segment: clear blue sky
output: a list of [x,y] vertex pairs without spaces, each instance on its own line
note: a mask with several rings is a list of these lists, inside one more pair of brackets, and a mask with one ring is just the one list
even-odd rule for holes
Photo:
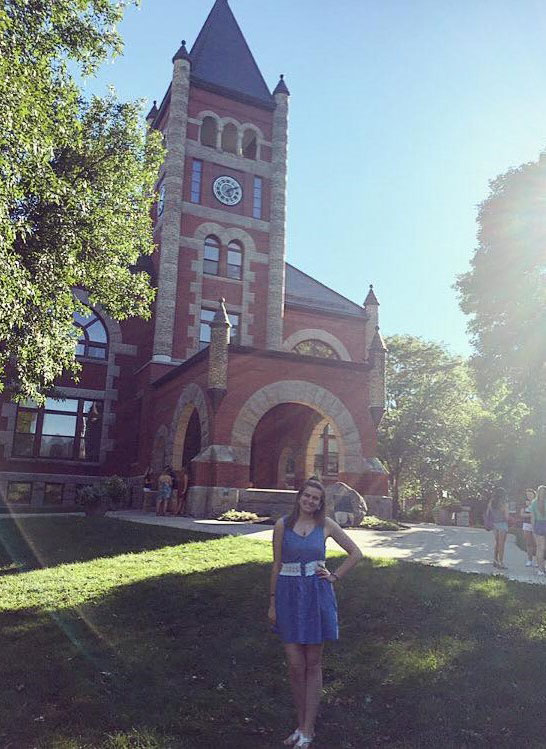
[[[509,168],[537,158],[546,143],[546,6],[542,0],[254,0],[229,0],[270,89],[283,71],[291,93],[287,234],[287,260],[358,303],[362,302],[372,281],[380,302],[380,322],[383,334],[407,333],[447,343],[454,353],[469,353],[464,319],[451,287],[457,274],[466,270],[475,245],[477,205],[488,195],[488,181]],[[113,84],[122,98],[161,99],[171,78],[171,58],[183,37],[190,48],[214,0],[143,0],[140,9],[130,9],[120,29],[125,42],[125,55],[102,69],[98,80],[86,83],[87,90],[102,92],[106,84]]]

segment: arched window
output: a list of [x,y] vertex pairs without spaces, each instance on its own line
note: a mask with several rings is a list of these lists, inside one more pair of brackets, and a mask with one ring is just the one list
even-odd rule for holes
[[242,277],[242,261],[243,255],[241,246],[236,241],[232,241],[228,244],[227,261],[227,277],[240,280]]
[[233,123],[229,123],[224,126],[222,134],[222,150],[230,153],[237,154],[237,146],[238,132],[236,127]]
[[335,434],[331,426],[327,424],[321,434],[315,455],[314,462],[314,469],[316,474],[320,476],[337,476],[339,465],[338,454],[338,442]]
[[335,359],[339,359],[339,357],[332,347],[325,343],[319,340],[308,340],[298,343],[293,349],[293,351],[301,355],[312,356],[320,358]]
[[215,236],[208,236],[205,240],[203,270],[203,272],[210,275],[219,275],[220,246],[220,242]]
[[210,147],[216,148],[217,142],[217,138],[218,124],[215,118],[208,116],[203,119],[200,136],[201,144]]
[[105,360],[108,356],[108,338],[106,329],[102,321],[94,311],[90,310],[92,314],[88,317],[83,317],[79,312],[75,311],[73,316],[75,325],[78,329],[79,336],[75,355],[88,358]]
[[257,135],[255,131],[251,129],[248,129],[244,131],[242,143],[242,153],[244,157],[249,159],[256,160],[257,156]]

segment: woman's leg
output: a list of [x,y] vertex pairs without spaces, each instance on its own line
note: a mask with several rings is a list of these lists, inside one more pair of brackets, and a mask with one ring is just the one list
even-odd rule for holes
[[499,531],[495,528],[493,532],[494,534],[494,564],[497,564],[499,561]]
[[528,559],[531,563],[536,553],[536,546],[533,534],[529,531],[525,531],[524,535],[525,537],[526,547]]
[[305,720],[303,732],[306,737],[312,737],[314,734],[316,718],[320,701],[322,694],[322,662],[323,644],[305,646],[306,672],[306,690],[305,713]]
[[505,531],[498,531],[498,561],[500,565],[503,565],[504,556],[504,552],[507,534]]
[[306,698],[306,657],[305,650],[306,646],[295,643],[285,643],[285,651],[288,664],[289,676],[294,704],[296,708],[298,723],[298,729],[303,730],[305,722]]
[[544,544],[546,540],[545,536],[535,536],[535,540],[537,544],[537,560],[538,568],[544,572]]

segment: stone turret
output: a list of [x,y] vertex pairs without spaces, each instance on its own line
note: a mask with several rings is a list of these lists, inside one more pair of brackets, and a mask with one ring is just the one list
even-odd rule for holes
[[379,303],[373,289],[373,284],[370,284],[368,293],[364,302],[363,306],[368,316],[366,327],[366,359],[370,359],[370,350],[374,332],[379,324],[378,311]]
[[369,383],[369,393],[370,411],[374,425],[378,427],[385,411],[386,395],[386,363],[387,349],[377,326],[369,349],[369,356],[368,360],[371,366]]
[[273,94],[276,105],[273,117],[271,198],[269,273],[269,286],[267,304],[267,325],[266,344],[267,348],[278,350],[282,349],[284,304],[285,274],[286,191],[288,130],[288,109],[289,91],[281,74],[279,82]]
[[173,58],[173,75],[170,90],[170,97],[166,133],[168,150],[165,161],[165,174],[162,185],[164,189],[164,208],[161,220],[161,242],[156,310],[156,321],[153,346],[153,360],[170,363],[172,359],[177,287],[184,170],[186,147],[191,62],[183,41],[179,49]]
[[209,346],[208,385],[208,392],[211,397],[215,408],[223,398],[227,391],[228,359],[228,349],[231,324],[229,320],[225,305],[225,299],[221,298],[219,301],[219,307],[213,319],[210,323],[211,331],[211,338]]

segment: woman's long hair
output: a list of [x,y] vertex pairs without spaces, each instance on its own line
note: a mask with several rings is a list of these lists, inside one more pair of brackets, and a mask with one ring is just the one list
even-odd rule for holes
[[292,529],[297,521],[300,512],[299,501],[306,487],[311,487],[320,490],[321,494],[321,502],[314,514],[315,524],[324,526],[326,513],[325,489],[321,482],[314,478],[308,478],[302,485],[297,494],[294,507],[291,513],[285,521],[285,527]]
[[537,488],[537,506],[542,516],[546,515],[546,500],[545,496],[546,492],[546,486],[542,485]]
[[490,501],[490,508],[497,510],[501,505],[506,503],[506,490],[500,486],[495,488],[493,491],[493,495]]

